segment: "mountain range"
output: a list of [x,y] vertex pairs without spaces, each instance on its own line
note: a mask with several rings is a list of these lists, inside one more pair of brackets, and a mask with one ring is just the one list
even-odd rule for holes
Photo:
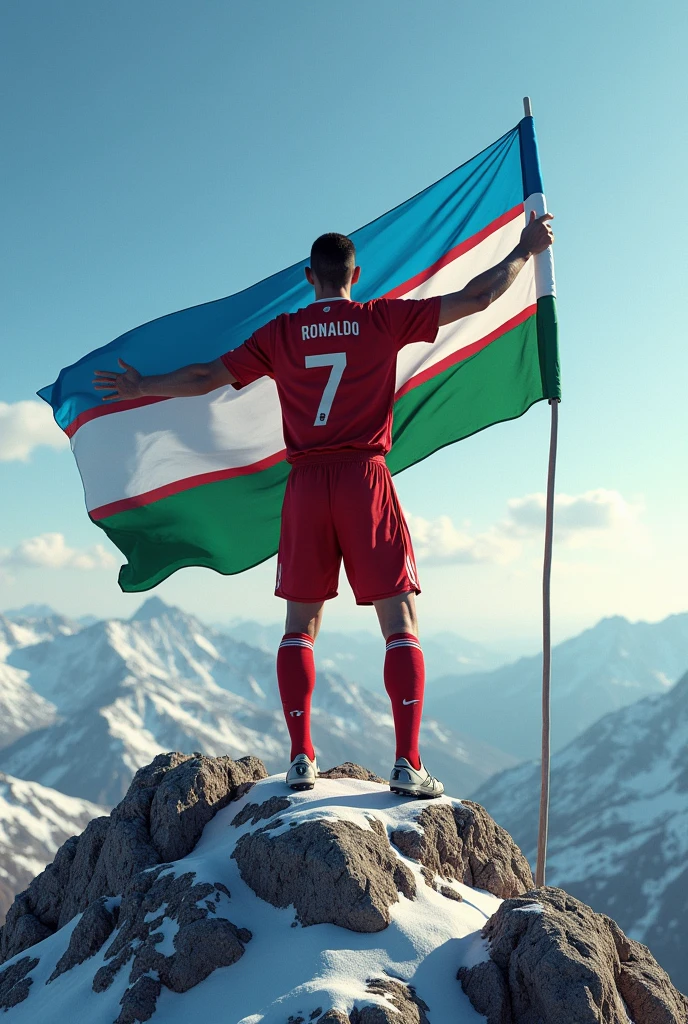
[[22,891],[53,857],[58,849],[67,838],[83,830],[92,818],[104,814],[104,809],[85,800],[70,797],[49,788],[0,773],[0,922],[11,904],[15,893]]
[[[631,704],[649,695],[666,693],[688,666],[688,612],[671,616],[657,623],[631,622],[619,616],[604,619],[592,628],[555,646],[552,652],[552,743],[554,750],[559,750],[606,713]],[[522,760],[538,757],[540,750],[542,657],[538,656],[520,659],[493,671],[449,676],[434,680],[428,688],[426,710],[448,726],[490,743]]]
[[[20,676],[37,697],[36,707],[53,719],[27,733],[0,751],[0,770],[110,807],[124,794],[136,769],[163,750],[199,751],[207,754],[240,757],[250,751],[261,757],[271,771],[283,770],[288,760],[288,745],[275,678],[275,656],[202,624],[195,618],[152,597],[129,621],[102,621],[84,628],[56,628],[44,639],[14,647],[6,654],[6,667]],[[377,773],[388,775],[394,756],[393,724],[388,700],[334,672],[320,671],[313,716],[314,739],[323,767],[349,760],[366,760]],[[427,717],[421,740],[430,755],[433,770],[457,791],[467,794],[496,771],[515,764],[515,759],[483,742],[462,737]]]
[[[688,673],[673,688],[605,716],[553,757],[547,880],[617,920],[629,936],[649,946],[680,989],[688,991],[688,959],[686,955],[686,922],[688,918]],[[474,796],[512,836],[533,863],[535,854],[539,807],[540,765],[526,764],[492,777]]]

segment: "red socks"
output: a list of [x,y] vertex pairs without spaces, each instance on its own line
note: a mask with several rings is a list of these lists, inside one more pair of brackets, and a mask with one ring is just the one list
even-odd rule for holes
[[[417,638],[409,633],[397,633],[387,639],[384,669],[384,683],[392,705],[396,736],[396,758],[405,757],[417,770],[421,764],[418,746],[423,704],[425,673],[423,653]],[[304,752],[312,761],[315,757],[310,731],[311,700],[315,682],[314,641],[309,635],[302,633],[289,633],[284,636],[277,652],[277,677],[285,718],[291,741],[291,759]]]
[[279,688],[285,719],[291,740],[291,761],[299,754],[305,753],[312,761],[315,757],[310,732],[311,699],[315,683],[314,641],[309,635],[302,633],[288,633],[282,638],[277,655],[277,675]]
[[416,637],[409,633],[397,633],[387,638],[384,671],[385,688],[391,700],[396,734],[396,758],[405,757],[416,770],[421,764],[418,745],[423,703],[425,675],[424,659],[421,647]]

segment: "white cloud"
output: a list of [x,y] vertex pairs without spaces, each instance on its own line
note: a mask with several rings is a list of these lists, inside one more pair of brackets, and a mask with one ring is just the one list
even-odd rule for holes
[[[590,544],[617,542],[639,542],[645,535],[639,519],[644,508],[641,502],[628,502],[618,491],[600,488],[575,495],[555,494],[555,539],[571,547],[580,547]],[[508,535],[525,538],[543,533],[545,521],[546,497],[544,493],[534,493],[518,499],[512,499],[507,503],[508,515],[501,528]]]
[[516,541],[493,528],[485,532],[473,535],[456,527],[448,516],[442,515],[432,520],[406,513],[406,517],[411,531],[416,557],[419,562],[432,565],[454,563],[472,564],[489,562],[504,563],[510,561],[520,553],[521,545]]
[[67,437],[54,421],[50,407],[42,401],[25,400],[14,403],[0,402],[0,461],[26,461],[35,447],[46,445],[57,449],[69,447],[69,442]]
[[59,569],[69,568],[88,571],[98,569],[113,568],[117,563],[116,558],[99,543],[85,550],[72,549],[68,546],[63,535],[59,533],[46,533],[23,541],[11,549],[0,549],[0,569],[8,569],[12,570],[28,568]]
[[[484,532],[475,533],[457,527],[447,515],[441,515],[431,520],[406,513],[418,562],[431,565],[458,563],[470,564],[487,563],[507,564],[518,558],[524,550],[524,544],[532,540],[541,543],[544,533],[546,497],[541,492],[507,501],[507,517]],[[643,505],[627,501],[619,492],[600,488],[577,495],[559,494],[555,496],[555,542],[559,547],[576,548],[601,546],[622,548],[646,546],[647,534],[640,521]]]

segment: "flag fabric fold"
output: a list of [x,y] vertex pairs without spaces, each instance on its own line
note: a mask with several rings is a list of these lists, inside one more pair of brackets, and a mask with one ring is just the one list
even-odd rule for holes
[[[68,434],[83,482],[88,513],[127,558],[119,577],[123,591],[146,591],[184,566],[205,566],[226,574],[239,573],[267,559],[277,551],[282,498],[288,470],[275,383],[266,377],[238,392],[229,387],[200,397],[104,403],[90,384],[96,368],[116,367],[119,356],[145,374],[162,373],[192,362],[209,361],[240,345],[253,331],[279,313],[294,311],[313,300],[304,275],[304,260],[234,295],[168,315],[134,329],[61,371],[56,382],[38,393],[52,406],[57,424]],[[440,329],[435,345],[407,345],[398,359],[393,447],[386,461],[396,474],[444,447],[498,422],[518,417],[539,400],[560,398],[555,287],[550,250],[528,263],[511,288],[486,310]],[[529,211],[544,212],[544,198],[532,116],[475,157],[407,201],[351,234],[363,272],[354,297],[361,302],[375,297],[420,298],[454,291],[508,254],[516,244]]]

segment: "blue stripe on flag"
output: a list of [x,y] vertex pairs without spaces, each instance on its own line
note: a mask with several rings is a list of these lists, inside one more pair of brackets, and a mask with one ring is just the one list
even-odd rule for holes
[[534,121],[533,116],[525,116],[519,125],[521,161],[523,184],[523,196],[524,200],[534,193],[544,193]]
[[[385,294],[435,263],[444,254],[523,201],[525,175],[521,157],[523,122],[489,147],[434,184],[352,234],[364,272],[361,284],[356,287],[355,299],[363,301]],[[117,368],[117,357],[121,357],[145,374],[167,372],[189,363],[209,361],[241,344],[253,331],[280,313],[294,311],[312,302],[313,293],[303,274],[308,261],[304,260],[234,295],[166,315],[132,330],[61,371],[56,382],[37,393],[53,407],[56,423],[64,429],[80,414],[102,404],[100,395],[92,389],[91,382],[95,368]]]

